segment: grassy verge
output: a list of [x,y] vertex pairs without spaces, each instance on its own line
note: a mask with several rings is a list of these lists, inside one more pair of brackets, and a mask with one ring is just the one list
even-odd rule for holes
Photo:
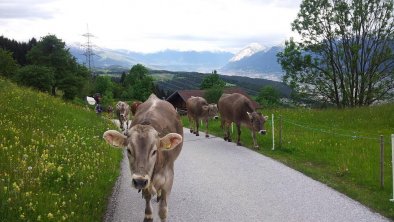
[[[266,123],[267,135],[257,137],[260,148],[258,152],[276,159],[301,172],[332,187],[387,217],[394,219],[394,203],[388,200],[393,197],[392,188],[391,135],[394,131],[394,104],[380,106],[339,110],[335,109],[321,110],[297,109],[271,109],[261,111],[266,115],[270,115],[270,121]],[[385,146],[384,157],[384,188],[380,188],[380,135],[384,135]],[[252,138],[248,129],[242,128],[241,141],[248,147],[252,147]],[[220,127],[220,121],[210,121],[210,132],[215,135],[223,137],[223,133]],[[275,139],[276,149],[272,151],[272,135],[271,114],[275,114]],[[282,146],[279,148],[279,116],[282,116]],[[189,126],[187,118],[182,118],[185,128]],[[236,130],[234,126],[233,142],[236,138]]]
[[110,127],[108,123],[91,111],[87,111],[80,107],[32,90],[18,87],[7,81],[0,79],[0,202],[0,221],[100,221],[105,211],[108,196],[119,173],[119,164],[121,157],[121,152],[109,147],[102,139],[103,132]]

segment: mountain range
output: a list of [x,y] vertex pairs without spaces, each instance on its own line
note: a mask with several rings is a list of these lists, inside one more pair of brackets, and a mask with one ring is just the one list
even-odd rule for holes
[[[283,74],[280,66],[277,61],[276,55],[279,51],[283,50],[283,46],[265,47],[253,42],[235,54],[228,52],[216,52],[204,51],[200,52],[194,51],[184,51],[168,50],[152,53],[142,53],[134,52],[122,49],[117,50],[101,48],[102,49],[94,49],[93,66],[97,68],[122,67],[129,69],[134,65],[139,63],[151,69],[159,70],[178,71],[183,71],[209,73],[216,69],[220,74],[229,75],[245,76],[280,81]],[[86,63],[86,61],[83,49],[74,44],[68,46],[71,53],[80,63]]]

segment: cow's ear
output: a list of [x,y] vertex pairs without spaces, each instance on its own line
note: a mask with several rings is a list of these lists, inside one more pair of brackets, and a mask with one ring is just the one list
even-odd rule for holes
[[179,144],[182,142],[182,136],[176,133],[170,133],[165,136],[161,138],[160,139],[160,147],[158,148],[162,149],[169,150],[174,148]]
[[250,119],[251,121],[253,117],[252,114],[252,113],[247,112],[248,116]]
[[204,105],[203,104],[202,109],[205,111],[209,110],[209,106],[208,105]]
[[106,141],[109,144],[116,147],[123,148],[126,146],[127,138],[126,136],[122,134],[115,130],[107,130],[103,135],[103,137]]

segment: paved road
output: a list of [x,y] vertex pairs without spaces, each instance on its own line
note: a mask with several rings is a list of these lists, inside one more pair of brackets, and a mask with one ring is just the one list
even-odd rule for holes
[[[271,221],[302,222],[313,221],[353,221],[358,222],[385,221],[389,220],[371,211],[359,203],[308,177],[276,161],[245,148],[237,146],[233,143],[229,143],[220,138],[205,139],[204,133],[197,137],[189,133],[188,129],[185,129],[185,140],[182,152],[175,164],[175,177],[173,189],[169,201],[169,222],[210,222]],[[136,190],[131,188],[131,177],[127,161],[125,158],[122,162],[122,174],[119,178],[104,221],[143,221],[145,201]],[[158,204],[154,202],[154,221],[160,221],[157,215],[157,208]]]

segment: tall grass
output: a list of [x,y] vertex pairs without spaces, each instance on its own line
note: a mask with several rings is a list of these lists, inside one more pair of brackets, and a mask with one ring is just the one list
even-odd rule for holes
[[26,88],[20,88],[7,81],[0,79],[0,199],[0,221],[100,221],[105,210],[107,199],[115,180],[119,173],[120,152],[107,146],[102,138],[103,132],[109,127],[108,123],[91,111],[85,110],[78,106],[66,103],[42,93],[36,92]]
[[[390,135],[394,133],[394,104],[350,109],[328,109],[324,110],[302,109],[262,109],[263,114],[269,115],[270,119],[265,126],[268,133],[264,136],[258,136],[259,152],[272,157],[338,190],[343,193],[390,218],[394,219],[394,204],[388,200],[393,197],[392,188],[391,139]],[[380,135],[384,136],[385,145],[384,158],[384,188],[380,188]],[[241,140],[248,148],[253,145],[249,129],[242,128]],[[210,132],[223,138],[223,133],[220,127],[220,121],[210,121]],[[272,150],[272,135],[271,114],[275,114],[275,150]],[[279,116],[282,116],[282,147],[279,147]],[[188,126],[187,118],[183,118],[184,126]],[[236,138],[236,130],[234,126],[233,142]]]

